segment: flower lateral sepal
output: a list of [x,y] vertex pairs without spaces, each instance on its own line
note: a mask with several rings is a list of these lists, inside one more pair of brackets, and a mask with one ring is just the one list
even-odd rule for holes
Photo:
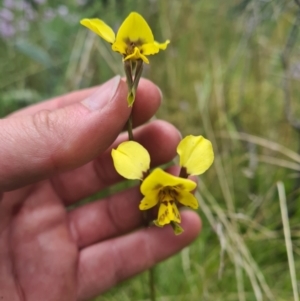
[[129,91],[127,97],[127,99],[128,107],[132,107],[135,100],[135,92],[133,91]]
[[[170,224],[172,228],[175,235],[177,236],[183,233],[184,231],[184,230],[179,224],[179,223],[172,221],[171,220]],[[164,226],[165,225],[160,225],[158,221],[156,220],[154,220],[153,223],[156,227],[163,228]]]
[[135,100],[137,88],[142,74],[143,68],[143,61],[140,59],[136,61],[124,61],[124,67],[126,78],[127,85],[128,89],[128,93],[127,97],[128,107],[132,107]]
[[171,222],[172,230],[173,228],[174,233],[176,236],[181,234],[185,231],[184,230],[179,224],[175,222]]

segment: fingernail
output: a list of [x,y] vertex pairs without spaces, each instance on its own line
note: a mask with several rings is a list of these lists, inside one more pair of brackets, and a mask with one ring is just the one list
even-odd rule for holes
[[179,137],[180,137],[180,140],[182,140],[182,136],[183,137],[181,132],[177,129]]
[[163,94],[160,88],[157,86],[158,91],[160,95],[160,101],[163,101]]
[[90,96],[84,100],[83,99],[82,104],[92,111],[96,111],[101,109],[113,99],[118,89],[121,79],[122,78],[118,75],[117,75],[105,83],[94,93]]

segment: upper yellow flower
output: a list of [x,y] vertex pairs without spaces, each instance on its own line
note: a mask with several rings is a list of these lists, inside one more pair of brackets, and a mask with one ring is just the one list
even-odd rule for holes
[[116,36],[113,30],[106,23],[99,19],[84,19],[80,21],[82,25],[90,29],[112,45],[112,50],[118,52],[123,55],[123,60],[135,60],[142,59],[146,63],[150,63],[146,56],[155,54],[159,52],[159,50],[165,50],[170,41],[168,40],[162,44],[155,41],[151,30],[144,18],[139,14],[135,12],[131,12],[121,25]]

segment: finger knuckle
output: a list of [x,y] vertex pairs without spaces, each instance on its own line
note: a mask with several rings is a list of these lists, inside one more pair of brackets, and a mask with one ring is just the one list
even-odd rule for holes
[[33,115],[33,123],[37,133],[41,136],[45,136],[45,134],[53,133],[55,132],[56,124],[56,119],[54,114],[50,114],[52,113],[48,110],[42,110]]

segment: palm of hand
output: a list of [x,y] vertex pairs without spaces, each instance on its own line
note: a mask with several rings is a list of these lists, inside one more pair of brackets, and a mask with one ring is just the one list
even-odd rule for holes
[[71,233],[67,215],[62,201],[56,194],[49,182],[44,182],[9,193],[4,197],[2,204],[4,208],[1,211],[1,226],[0,247],[2,255],[0,256],[2,274],[0,279],[5,279],[7,289],[0,293],[0,297],[4,300],[44,300],[46,295],[48,300],[76,300],[77,294],[77,268],[79,256],[79,251],[75,240]]

